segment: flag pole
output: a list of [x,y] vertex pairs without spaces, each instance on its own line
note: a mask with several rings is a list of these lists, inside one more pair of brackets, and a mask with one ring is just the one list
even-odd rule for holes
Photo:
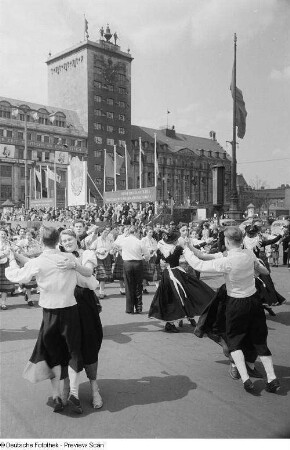
[[57,207],[57,188],[56,175],[57,177],[56,170],[56,162],[54,159],[54,200],[55,210]]
[[230,208],[230,218],[237,218],[238,205],[237,182],[236,183],[237,177],[237,173],[236,150],[236,92],[236,66],[237,56],[236,58],[237,52],[237,36],[235,32],[234,37],[234,61],[232,77],[233,101],[233,139],[231,143],[232,145],[232,152],[231,175],[231,191]]
[[34,166],[33,170],[33,174],[35,175],[33,175],[34,185],[34,198],[36,201],[36,169]]
[[128,190],[128,164],[127,155],[128,157],[127,152],[127,146],[125,143],[125,164],[126,180],[126,190]]
[[31,207],[32,193],[32,169],[30,166],[29,179],[29,204]]
[[141,137],[139,137],[139,187],[141,190],[142,186],[142,146]]
[[[106,186],[106,149],[104,149],[104,178],[103,183],[104,181],[103,187],[103,191],[105,196]],[[104,200],[104,197],[103,198]]]
[[116,156],[117,156],[116,153],[116,145],[114,145],[114,191],[117,191],[117,181],[116,166],[117,161],[115,160],[117,159]]
[[40,199],[44,198],[43,197],[43,191],[42,176],[42,165],[40,162],[40,182],[41,186]]
[[157,213],[157,187],[158,181],[157,176],[158,178],[157,169],[157,136],[155,132],[154,134],[154,184],[156,188],[156,192],[155,207],[155,216]]

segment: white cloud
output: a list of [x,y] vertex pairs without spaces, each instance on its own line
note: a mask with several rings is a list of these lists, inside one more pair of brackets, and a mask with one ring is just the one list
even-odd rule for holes
[[280,81],[286,80],[290,80],[290,66],[289,66],[280,70],[274,69],[271,71],[270,75],[270,79]]

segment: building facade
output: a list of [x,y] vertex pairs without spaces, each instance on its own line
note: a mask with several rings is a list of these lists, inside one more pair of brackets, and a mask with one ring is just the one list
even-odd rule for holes
[[174,128],[159,130],[136,126],[132,126],[132,148],[134,175],[133,180],[134,187],[139,187],[140,183],[139,178],[139,137],[141,139],[144,155],[142,164],[142,187],[155,186],[154,171],[154,140],[156,135],[158,162],[157,200],[167,202],[172,199],[175,205],[194,206],[207,209],[212,213],[213,195],[212,166],[221,165],[225,167],[225,209],[229,207],[231,162],[228,155],[215,138],[215,134],[210,138],[204,138],[177,133]]
[[[29,206],[45,205],[54,206],[54,183],[48,183],[44,177],[41,192],[37,192],[35,184],[35,171],[45,176],[48,167],[52,172],[56,171],[58,178],[56,193],[57,206],[65,206],[66,176],[69,156],[78,156],[82,159],[87,157],[87,135],[83,128],[75,111],[68,110],[9,98],[0,97],[0,206],[5,200],[10,199],[16,204],[23,204],[25,200],[25,163],[26,161],[29,179],[28,187]],[[27,157],[25,161],[25,142],[27,138]],[[27,137],[25,130],[25,121],[27,125]],[[63,159],[59,158],[62,153]]]
[[[129,52],[123,52],[117,44],[117,34],[112,35],[108,26],[105,32],[102,28],[99,42],[94,42],[87,39],[79,44],[54,56],[50,56],[47,62],[48,74],[48,95],[49,103],[77,111],[81,122],[87,134],[88,152],[88,172],[99,190],[104,191],[104,171],[105,149],[107,154],[113,155],[115,144],[117,152],[124,156],[125,143],[130,148],[131,136],[131,63],[133,59]],[[124,167],[117,181],[117,189],[125,189],[125,172]],[[106,177],[105,190],[110,192],[113,188],[114,181],[112,177]],[[97,192],[91,184],[89,184],[91,190]],[[110,42],[113,37],[115,42]]]

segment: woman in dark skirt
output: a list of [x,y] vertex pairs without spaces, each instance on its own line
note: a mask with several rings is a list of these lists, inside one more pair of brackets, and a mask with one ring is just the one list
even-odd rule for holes
[[[92,404],[95,409],[101,408],[103,404],[99,391],[97,381],[98,355],[101,347],[103,336],[103,330],[99,314],[100,306],[98,299],[94,291],[87,288],[76,286],[75,291],[75,297],[77,302],[81,325],[81,348],[85,371],[87,376],[90,381],[92,396]],[[93,273],[93,269],[98,264],[93,251],[78,249],[78,243],[74,231],[70,230],[63,230],[60,235],[60,250],[69,253],[73,253],[81,264]],[[64,381],[63,401],[65,402],[69,394],[69,382],[64,369],[63,373]]]
[[4,229],[0,229],[0,283],[1,305],[1,310],[7,310],[6,301],[7,297],[7,293],[11,292],[15,289],[15,285],[6,278],[5,274],[5,270],[9,265],[9,261],[11,250],[8,240],[8,232]]
[[[267,257],[264,250],[266,246],[274,244],[284,237],[281,234],[271,239],[265,239],[261,233],[258,225],[254,224],[255,225],[248,225],[245,229],[246,234],[243,241],[243,246],[244,248],[252,250],[257,258],[258,258],[262,261],[269,272],[270,273],[270,269]],[[283,296],[276,291],[275,287],[270,274],[265,276],[264,274],[259,275],[260,282],[258,286],[258,290],[264,307],[271,315],[276,315],[269,306],[275,306],[283,304],[286,300]]]
[[100,284],[100,289],[99,296],[102,300],[105,296],[105,283],[112,282],[113,278],[112,269],[112,262],[113,244],[114,242],[112,237],[110,234],[111,230],[111,226],[106,226],[99,237],[94,241],[90,248],[94,251],[97,258],[96,277]]
[[149,281],[153,281],[158,282],[161,278],[161,274],[160,263],[156,264],[156,255],[158,243],[153,237],[153,228],[150,226],[146,226],[146,236],[141,239],[142,243],[148,250],[150,254],[150,258],[149,261],[143,260],[143,295],[148,293],[146,286]]
[[193,318],[201,313],[214,296],[214,291],[207,285],[189,273],[186,273],[184,269],[179,266],[179,259],[183,252],[183,248],[177,244],[180,234],[177,230],[173,230],[164,234],[163,238],[158,244],[156,263],[162,260],[168,265],[163,272],[161,280],[150,307],[148,317],[165,321],[165,331],[170,332],[178,332],[174,322],[186,317],[191,322],[195,325]]

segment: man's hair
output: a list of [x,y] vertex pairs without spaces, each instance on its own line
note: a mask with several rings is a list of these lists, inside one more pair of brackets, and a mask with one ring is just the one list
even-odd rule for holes
[[243,233],[241,229],[237,226],[229,226],[228,228],[227,226],[224,232],[224,236],[230,241],[236,244],[237,245],[242,243],[243,239]]
[[136,227],[133,225],[132,224],[129,228],[129,233],[132,234],[136,233],[137,231],[137,227]]
[[49,227],[43,226],[42,229],[41,236],[43,244],[47,247],[51,248],[55,248],[56,245],[59,241],[59,233],[57,229],[53,227]]

